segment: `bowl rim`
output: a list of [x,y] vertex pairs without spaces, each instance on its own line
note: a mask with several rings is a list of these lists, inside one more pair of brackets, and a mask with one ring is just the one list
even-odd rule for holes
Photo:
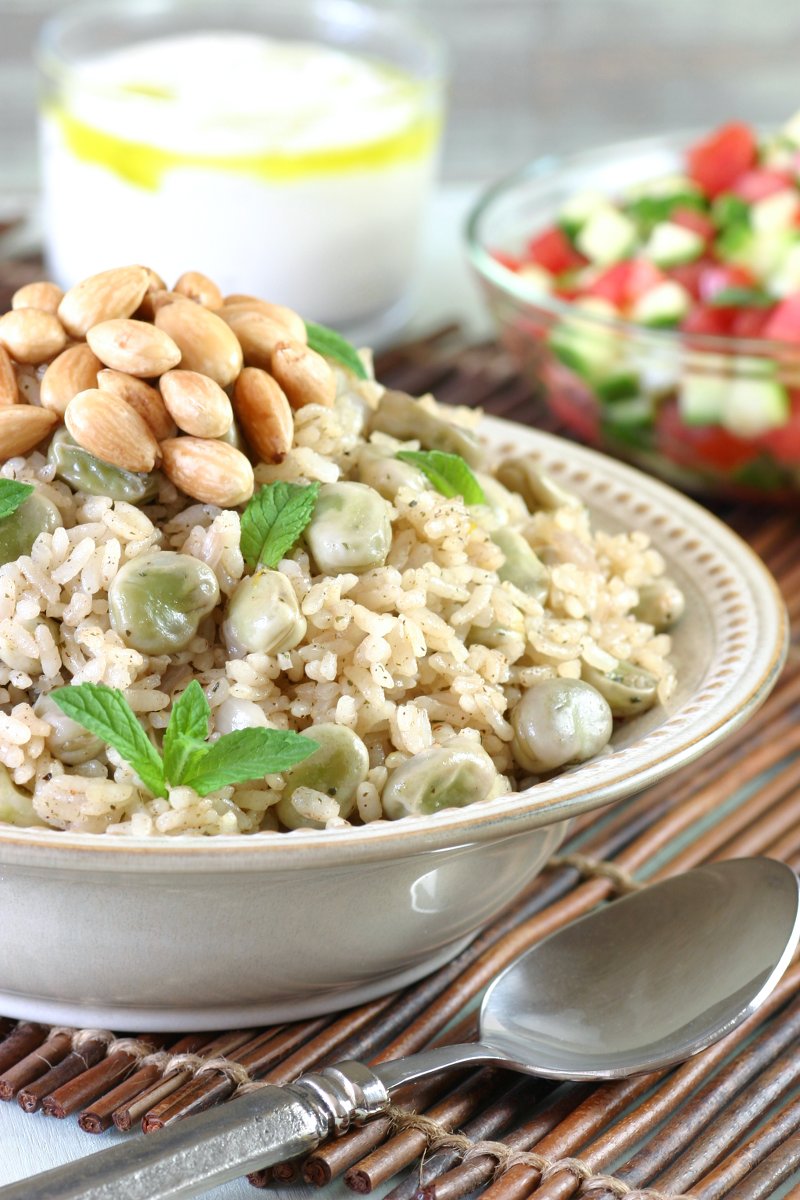
[[[685,702],[644,736],[530,788],[474,806],[442,810],[436,814],[329,831],[304,830],[202,838],[187,836],[130,837],[0,825],[0,863],[46,868],[163,872],[221,871],[349,867],[512,836],[596,809],[645,787],[696,758],[741,725],[766,698],[783,666],[789,643],[788,615],[776,582],[753,550],[729,527],[695,501],[641,471],[595,451],[531,427],[493,417],[483,417],[483,428],[493,451],[519,449],[521,439],[524,451],[545,460],[546,468],[574,472],[585,485],[626,496],[631,510],[620,514],[626,528],[633,512],[653,510],[660,524],[671,523],[670,537],[691,536],[699,554],[712,549],[716,573],[729,573],[719,586],[744,592],[747,612],[740,614],[741,597],[736,593],[736,634],[729,632],[727,666],[705,690],[713,693],[712,702],[697,711],[699,684]],[[740,663],[734,642],[744,646],[742,627],[750,630],[749,660]],[[650,751],[641,763],[644,748]]]
[[626,319],[607,316],[577,307],[575,303],[547,293],[536,293],[525,286],[518,273],[502,264],[486,247],[480,232],[481,223],[496,203],[518,187],[532,181],[554,182],[563,171],[601,163],[606,158],[633,157],[661,150],[679,150],[710,132],[706,129],[691,128],[647,137],[622,140],[596,147],[563,155],[543,155],[499,178],[482,191],[467,213],[463,228],[468,260],[480,277],[521,305],[562,318],[576,319],[618,336],[648,341],[655,347],[679,345],[686,353],[763,358],[779,353],[789,366],[800,360],[800,346],[780,339],[750,338],[696,333],[686,334],[678,330],[649,327]]

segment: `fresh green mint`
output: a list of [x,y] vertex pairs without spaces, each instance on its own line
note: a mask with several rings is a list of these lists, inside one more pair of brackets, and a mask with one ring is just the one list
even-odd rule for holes
[[306,327],[309,347],[326,358],[331,358],[338,362],[359,379],[366,380],[368,375],[363,363],[355,348],[337,332],[324,326],[306,321]]
[[777,302],[774,298],[757,289],[744,286],[731,286],[723,288],[708,299],[709,307],[751,307],[764,308],[769,307]]
[[430,451],[399,451],[396,456],[400,460],[416,467],[423,472],[435,489],[443,495],[449,498],[461,496],[467,505],[486,504],[486,498],[480,485],[465,460],[459,455],[436,450]]
[[34,491],[33,485],[2,478],[0,482],[0,519],[13,515],[16,511],[30,496]]
[[296,543],[311,519],[320,486],[319,482],[303,485],[281,481],[263,486],[253,495],[241,517],[240,545],[245,562],[253,569],[263,566],[273,569]]
[[155,796],[168,797],[168,786],[190,786],[202,797],[224,786],[282,772],[302,761],[318,748],[317,743],[292,731],[261,728],[242,729],[222,736],[212,743],[207,740],[210,709],[200,683],[194,679],[173,706],[163,740],[163,760],[121,692],[101,684],[86,683],[56,688],[49,694],[64,713],[111,745],[131,766],[144,784]]

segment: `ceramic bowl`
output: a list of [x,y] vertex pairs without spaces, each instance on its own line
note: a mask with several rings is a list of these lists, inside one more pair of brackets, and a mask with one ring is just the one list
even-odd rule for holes
[[529,453],[562,484],[584,497],[599,528],[638,528],[648,533],[687,596],[687,612],[673,635],[680,683],[668,709],[651,711],[619,728],[609,752],[526,791],[479,805],[371,827],[230,838],[141,840],[0,827],[0,1013],[29,1019],[140,1030],[209,1029],[296,1019],[361,1002],[421,977],[454,955],[536,875],[561,841],[571,818],[637,791],[692,760],[733,731],[763,701],[775,681],[785,654],[788,621],[776,586],[761,562],[725,525],[682,495],[631,468],[541,432],[486,418],[483,431],[492,448]]

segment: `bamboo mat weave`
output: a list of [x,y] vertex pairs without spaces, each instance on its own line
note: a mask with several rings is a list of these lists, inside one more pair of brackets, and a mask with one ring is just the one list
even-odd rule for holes
[[[800,865],[800,512],[729,504],[716,510],[754,547],[778,578],[792,618],[793,642],[787,667],[771,698],[746,726],[698,762],[612,809],[578,819],[561,854],[520,898],[451,963],[411,988],[340,1014],[276,1028],[187,1036],[167,1045],[137,1046],[103,1031],[62,1031],[0,1019],[0,1100],[18,1103],[28,1112],[76,1120],[89,1133],[111,1128],[155,1130],[231,1097],[245,1079],[287,1082],[302,1071],[346,1057],[378,1062],[440,1042],[475,1036],[474,1000],[492,977],[525,948],[615,894],[707,861],[761,853]],[[393,1113],[320,1148],[307,1161],[287,1163],[250,1177],[257,1189],[302,1179],[319,1187],[340,1176],[358,1194],[389,1186],[391,1200],[453,1200],[477,1192],[488,1200],[564,1200],[574,1196],[719,1200],[800,1199],[800,965],[795,963],[766,1007],[720,1043],[675,1069],[600,1086],[547,1083],[488,1068],[427,1083]],[[415,394],[433,390],[440,400],[480,405],[491,413],[558,431],[497,345],[463,347],[454,328],[383,355],[377,370],[382,381]]]

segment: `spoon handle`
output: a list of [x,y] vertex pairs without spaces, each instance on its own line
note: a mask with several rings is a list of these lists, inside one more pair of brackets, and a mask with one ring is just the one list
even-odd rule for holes
[[307,1153],[331,1133],[342,1133],[354,1122],[361,1122],[386,1110],[389,1094],[376,1074],[356,1062],[346,1062],[303,1077],[289,1087],[264,1087],[166,1129],[119,1145],[0,1189],[1,1200],[139,1200],[160,1200],[198,1196],[213,1186],[274,1163]]

